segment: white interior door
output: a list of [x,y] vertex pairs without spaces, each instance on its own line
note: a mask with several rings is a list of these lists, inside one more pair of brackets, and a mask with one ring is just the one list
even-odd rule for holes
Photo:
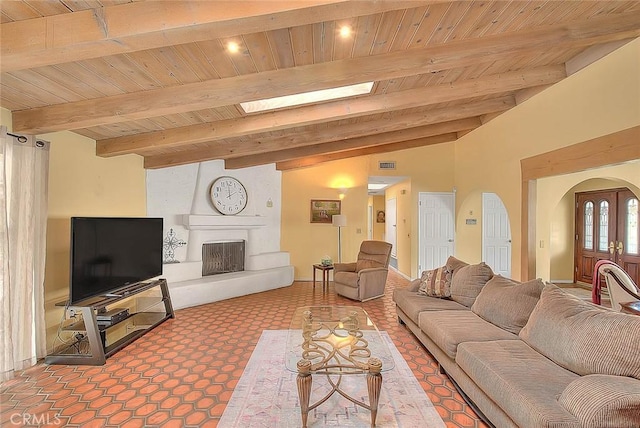
[[483,261],[490,266],[495,273],[509,278],[511,275],[511,239],[510,224],[507,211],[499,196],[494,193],[483,193],[483,200],[482,204],[483,210],[482,235]]
[[368,210],[367,229],[367,239],[371,240],[372,238],[373,240],[373,206],[368,206]]
[[444,266],[448,257],[454,254],[455,226],[455,198],[454,193],[430,193],[419,193],[419,255],[418,276],[424,271]]
[[397,200],[394,198],[388,199],[385,203],[385,238],[386,242],[392,244],[391,257],[397,258],[396,248],[397,242]]

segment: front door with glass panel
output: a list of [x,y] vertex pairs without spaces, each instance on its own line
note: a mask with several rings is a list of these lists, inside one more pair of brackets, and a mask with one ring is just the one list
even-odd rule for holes
[[627,271],[635,283],[639,283],[640,275],[640,253],[639,244],[640,236],[639,223],[638,198],[628,189],[613,189],[609,190],[579,193],[576,194],[576,227],[575,280],[591,284],[593,277],[593,271],[596,261],[604,259],[611,260]]

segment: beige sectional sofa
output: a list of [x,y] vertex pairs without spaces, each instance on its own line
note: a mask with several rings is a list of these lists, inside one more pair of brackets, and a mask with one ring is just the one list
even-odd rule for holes
[[555,286],[535,280],[522,283],[493,274],[486,264],[469,265],[452,257],[438,272],[428,272],[405,288],[396,289],[393,296],[399,320],[413,332],[470,402],[496,427],[640,427],[640,317],[616,312],[585,302]]

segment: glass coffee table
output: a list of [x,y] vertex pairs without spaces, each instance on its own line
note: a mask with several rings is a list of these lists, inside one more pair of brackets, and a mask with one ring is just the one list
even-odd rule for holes
[[[394,365],[393,357],[385,341],[364,309],[352,306],[309,306],[296,309],[288,333],[285,362],[287,369],[297,373],[297,383],[303,427],[307,426],[308,413],[326,401],[336,392],[357,405],[369,410],[371,414],[371,427],[375,426],[378,404],[382,383],[382,372],[393,369]],[[366,375],[369,404],[363,402],[352,397],[340,388],[344,375],[358,375]],[[310,405],[312,379],[314,375],[325,375],[331,387],[330,391]]]

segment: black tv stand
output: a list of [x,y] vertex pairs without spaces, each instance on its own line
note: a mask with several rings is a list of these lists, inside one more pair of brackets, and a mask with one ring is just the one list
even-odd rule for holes
[[[73,342],[63,347],[45,358],[45,364],[52,364],[104,365],[107,358],[170,318],[175,318],[166,280],[159,279],[133,284],[117,293],[111,293],[97,298],[93,298],[70,305],[66,301],[57,304],[82,315],[82,319],[69,323],[64,320],[61,330],[75,332]],[[161,293],[156,296],[146,297],[148,301],[140,311],[138,302],[128,302],[136,305],[136,310],[130,310],[127,316],[111,324],[98,323],[97,314],[106,311],[107,307],[116,303],[124,304],[126,299],[137,297],[141,300],[144,296],[139,294],[147,291],[151,292],[154,288]],[[84,352],[87,347],[89,352]]]
[[104,298],[120,298],[124,297],[124,295],[111,293],[108,293],[102,296]]

